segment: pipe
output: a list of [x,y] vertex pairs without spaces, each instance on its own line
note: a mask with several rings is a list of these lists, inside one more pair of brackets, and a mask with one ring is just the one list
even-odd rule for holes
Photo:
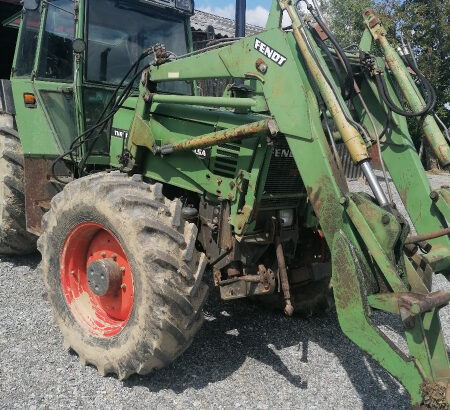
[[406,237],[405,244],[414,244],[432,239],[443,236],[448,235],[450,235],[450,228],[445,228],[440,230],[426,234]]
[[385,207],[389,204],[387,199],[379,183],[371,165],[369,160],[364,160],[360,165],[363,172],[368,182],[370,187],[376,198],[380,206],[381,207]]
[[245,37],[246,15],[246,0],[236,0],[235,21],[235,37]]
[[281,241],[280,232],[280,224],[277,220],[276,234],[274,239],[275,243],[276,254],[281,284],[284,296],[285,304],[284,312],[288,316],[292,316],[294,309],[291,302],[290,290],[289,283],[286,266],[283,249]]
[[155,147],[154,152],[156,154],[166,155],[176,151],[187,151],[209,147],[231,141],[239,140],[253,136],[258,133],[263,132],[269,132],[273,137],[278,131],[278,127],[276,123],[273,119],[268,119],[259,121],[239,126],[191,138],[188,139],[175,144],[169,144],[159,147]]
[[256,105],[256,101],[251,98],[238,98],[218,97],[196,96],[169,95],[159,94],[154,94],[150,97],[152,102],[180,104],[204,106],[221,107],[230,107],[249,108]]

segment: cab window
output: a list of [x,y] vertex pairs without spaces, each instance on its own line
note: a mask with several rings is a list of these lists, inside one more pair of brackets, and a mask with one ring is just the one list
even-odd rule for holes
[[[145,49],[159,43],[165,44],[167,50],[178,56],[187,53],[187,37],[184,18],[168,13],[160,14],[156,8],[142,2],[126,0],[97,0],[89,2],[87,18],[88,22],[87,29],[87,72],[86,79],[90,82],[118,85],[123,77]],[[190,84],[181,81],[163,84],[159,86],[158,90],[182,94],[190,94],[192,89]],[[144,60],[141,64],[141,68],[152,60],[152,56]]]
[[74,37],[75,22],[74,19],[74,2],[71,0],[54,0],[48,3],[48,8],[42,40],[41,47],[41,52],[39,60],[38,75],[39,78],[54,79],[65,81],[73,81],[73,56],[72,45]]
[[37,11],[24,11],[23,15],[21,36],[19,40],[19,46],[17,52],[16,62],[14,70],[14,76],[29,76],[33,70],[36,52],[40,22],[40,13]]

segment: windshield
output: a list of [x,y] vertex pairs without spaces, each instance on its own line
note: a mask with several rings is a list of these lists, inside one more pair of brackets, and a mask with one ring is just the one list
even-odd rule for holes
[[[180,17],[159,14],[156,8],[143,5],[137,1],[124,0],[90,0],[88,9],[87,81],[98,82],[116,85],[120,82],[131,66],[138,58],[144,50],[158,43],[164,43],[167,50],[179,55],[187,53],[187,40],[184,20]],[[162,84],[158,87],[159,91],[186,94],[191,94],[191,85],[182,81]],[[149,57],[141,65],[149,62],[153,57]]]

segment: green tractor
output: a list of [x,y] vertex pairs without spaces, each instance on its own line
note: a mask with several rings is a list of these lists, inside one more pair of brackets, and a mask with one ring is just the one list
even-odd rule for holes
[[[214,40],[194,52],[189,23],[194,7],[192,0],[25,0],[20,16],[20,25],[10,81],[1,81],[0,190],[0,252],[10,254],[30,253],[36,244],[43,257],[40,268],[54,316],[66,344],[78,354],[82,363],[93,364],[102,375],[116,374],[121,380],[135,373],[145,374],[170,364],[189,347],[203,320],[202,306],[209,292],[203,276],[209,273],[223,300],[250,297],[292,313],[316,314],[335,305],[343,332],[406,387],[413,405],[448,406],[449,361],[437,312],[450,301],[450,291],[431,291],[432,274],[450,272],[450,189],[432,190],[408,131],[406,116],[421,116],[423,133],[444,168],[450,165],[450,149],[433,110],[437,100],[433,89],[419,71],[409,50],[396,51],[386,39],[384,28],[375,13],[368,9],[363,15],[367,27],[357,48],[344,50],[326,26],[319,11],[307,2],[309,17],[301,18],[292,0],[274,0],[265,30],[256,35]],[[401,316],[409,350],[405,355],[370,319],[375,309]],[[374,195],[349,192],[338,147],[343,146],[365,177]],[[383,171],[386,167],[414,226],[398,212],[389,189],[384,189],[372,167],[370,152],[378,152]],[[222,96],[198,95],[199,83],[213,79],[230,79]],[[281,27],[282,13],[289,15],[291,26]],[[374,55],[375,44],[383,55]]]

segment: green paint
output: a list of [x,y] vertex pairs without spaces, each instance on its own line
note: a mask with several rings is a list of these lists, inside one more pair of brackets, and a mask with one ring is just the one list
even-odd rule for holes
[[[410,261],[403,255],[403,243],[410,230],[394,211],[381,209],[364,194],[349,194],[345,178],[338,169],[322,126],[321,116],[315,93],[316,85],[292,33],[280,29],[281,9],[293,6],[288,1],[273,1],[266,30],[223,47],[151,67],[149,71],[153,85],[172,81],[220,78],[244,78],[246,84],[255,89],[253,94],[242,98],[232,97],[230,89],[221,97],[208,97],[173,95],[148,89],[142,82],[138,92],[127,100],[113,118],[109,138],[102,141],[103,150],[90,157],[87,163],[98,168],[121,167],[118,160],[124,146],[131,152],[133,164],[144,176],[204,197],[211,204],[229,201],[231,211],[229,221],[239,242],[254,231],[259,210],[270,217],[293,200],[304,221],[300,228],[321,228],[332,254],[334,295],[340,324],[345,334],[399,380],[409,392],[413,405],[421,402],[420,384],[423,380],[433,382],[449,379],[448,360],[436,310],[416,315],[414,328],[405,329],[411,356],[405,357],[369,319],[373,308],[399,314],[398,293],[428,292]],[[65,151],[75,136],[84,131],[86,120],[94,115],[86,91],[112,92],[111,85],[87,83],[85,73],[86,54],[74,58],[74,79],[70,82],[42,80],[36,76],[47,7],[43,7],[34,70],[24,77],[11,76],[17,113],[17,122],[26,156],[55,157]],[[405,119],[393,114],[392,129],[381,141],[383,158],[418,233],[428,233],[445,227],[449,216],[450,193],[447,189],[440,190],[436,203],[430,199],[430,186],[410,137]],[[177,151],[166,156],[154,155],[153,146],[173,144],[246,125],[274,118],[280,132],[275,137],[262,132],[245,139],[207,147],[204,156],[190,151]],[[265,191],[265,183],[273,170],[270,166],[275,154],[274,145],[284,138],[300,174],[303,185],[296,193],[271,196]],[[385,108],[370,77],[361,76],[361,92],[372,114],[379,134],[386,119]],[[450,268],[450,253],[448,236],[430,240],[433,247],[426,257],[436,271],[448,272]],[[86,18],[87,0],[81,0],[78,19],[75,29],[76,37],[86,39]],[[317,46],[313,45],[320,65],[335,89],[340,92],[332,67],[328,67]],[[360,103],[354,98],[353,108],[372,136],[376,134]],[[23,103],[23,92],[34,92],[38,100],[37,108],[26,108]],[[360,46],[369,51],[372,41],[370,32],[366,29]],[[386,77],[392,100],[399,104],[394,91],[392,78]],[[276,205],[260,207],[267,198],[280,200]],[[192,49],[188,17],[185,21],[187,41]],[[276,53],[285,59],[281,65],[271,57]],[[262,59],[268,70],[260,70],[257,63]],[[67,103],[71,99],[74,111],[68,114]],[[381,292],[379,280],[388,285]],[[314,40],[306,30],[306,36],[312,45]],[[86,152],[86,146],[81,146],[79,154]],[[122,130],[130,134],[124,141]],[[49,92],[54,98],[49,103]],[[380,58],[378,64],[385,67]]]

